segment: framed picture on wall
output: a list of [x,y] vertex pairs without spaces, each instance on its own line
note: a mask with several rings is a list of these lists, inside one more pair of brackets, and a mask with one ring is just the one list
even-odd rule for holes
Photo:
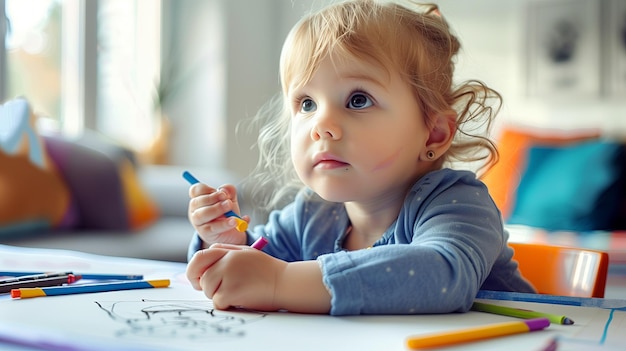
[[603,73],[604,81],[604,87],[608,96],[613,97],[626,97],[626,0],[607,0],[605,3],[604,15],[606,19],[605,24],[605,51],[604,69]]
[[601,2],[584,0],[557,0],[547,1],[530,1],[527,8],[526,31],[528,36],[526,53],[527,57],[527,90],[529,95],[533,97],[598,97],[601,92],[601,51],[602,47],[600,39],[601,23]]

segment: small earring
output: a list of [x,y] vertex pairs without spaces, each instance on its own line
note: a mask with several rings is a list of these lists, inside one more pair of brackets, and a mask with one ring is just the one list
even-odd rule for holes
[[435,152],[432,150],[428,150],[426,156],[429,160],[433,160],[435,157]]

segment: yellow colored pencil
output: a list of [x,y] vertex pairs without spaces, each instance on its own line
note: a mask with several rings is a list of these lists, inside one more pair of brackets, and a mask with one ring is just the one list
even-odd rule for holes
[[502,336],[535,331],[544,329],[550,325],[550,321],[546,318],[539,318],[520,321],[516,321],[493,324],[452,331],[422,335],[412,336],[407,339],[407,346],[412,349],[422,349],[445,346],[497,337]]

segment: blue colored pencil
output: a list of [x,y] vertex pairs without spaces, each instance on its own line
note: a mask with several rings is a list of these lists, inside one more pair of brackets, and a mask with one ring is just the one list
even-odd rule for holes
[[131,275],[109,274],[79,274],[84,278],[82,279],[99,280],[142,280],[144,276],[139,274]]
[[[143,275],[132,274],[128,275],[120,274],[108,274],[86,273],[78,273],[74,275],[81,275],[82,279],[97,280],[139,280],[143,279]],[[9,271],[0,271],[0,276],[16,277],[23,276],[41,274],[48,274],[43,272],[31,272]],[[75,274],[70,272],[66,272],[63,274]]]
[[125,281],[104,283],[90,284],[71,286],[67,286],[40,288],[24,288],[11,290],[11,298],[27,298],[76,294],[126,290],[134,289],[157,288],[167,287],[171,284],[169,279],[164,279],[162,280],[147,280]]
[[[200,182],[198,179],[193,176],[190,172],[186,171],[184,171],[182,175],[188,182],[188,183],[192,185]],[[226,218],[227,217],[236,217],[241,219],[241,217],[234,212],[233,211],[229,211],[225,213]]]
[[[237,221],[237,230],[241,232],[245,232],[248,226],[248,223],[244,221],[241,217],[231,210],[223,214],[227,217],[235,217]],[[187,180],[190,185],[193,185],[200,182],[198,179],[193,176],[190,172],[186,171],[184,171],[182,175],[185,180]]]
[[576,306],[602,308],[626,311],[626,299],[612,299],[598,298],[576,297],[538,294],[513,292],[496,291],[485,290],[479,290],[476,298],[480,299],[495,300],[502,300],[526,302],[546,303],[551,304]]

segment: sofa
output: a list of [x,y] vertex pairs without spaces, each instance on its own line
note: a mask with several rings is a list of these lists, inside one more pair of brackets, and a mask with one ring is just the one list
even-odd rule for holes
[[[173,261],[185,261],[187,245],[194,231],[186,217],[189,185],[182,177],[182,173],[187,167],[151,165],[141,161],[136,153],[96,132],[87,130],[81,136],[73,137],[60,134],[39,132],[35,126],[38,119],[25,98],[17,98],[0,105],[0,244],[43,248],[68,249],[98,254]],[[238,184],[240,178],[226,170],[191,167],[191,171],[200,179],[216,186],[226,183]]]
[[[188,194],[189,185],[181,176],[183,170],[189,170],[198,178],[217,186],[226,183],[236,183],[241,179],[231,172],[224,170],[217,170],[198,167],[191,167],[156,165],[138,166],[137,176],[143,188],[158,209],[158,214],[154,220],[140,228],[132,229],[96,229],[82,228],[52,229],[24,232],[19,235],[0,236],[0,244],[28,247],[75,250],[95,254],[182,262],[186,261],[187,246],[194,231],[187,218]],[[244,206],[241,211],[247,214],[249,210]]]

